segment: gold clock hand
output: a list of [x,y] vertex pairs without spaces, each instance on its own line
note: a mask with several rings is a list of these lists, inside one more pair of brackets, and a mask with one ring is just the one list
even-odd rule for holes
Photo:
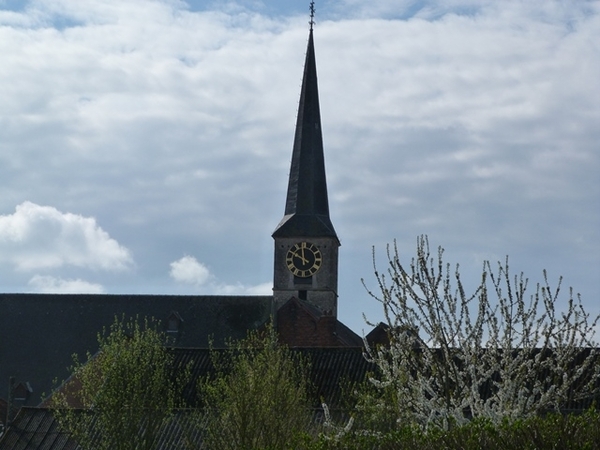
[[301,259],[303,263],[303,264],[307,264],[308,262],[308,260],[302,255],[301,255],[297,252],[293,254],[295,255],[293,256],[295,256]]

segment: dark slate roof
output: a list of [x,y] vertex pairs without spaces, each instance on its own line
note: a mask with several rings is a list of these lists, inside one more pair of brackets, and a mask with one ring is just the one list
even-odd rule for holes
[[179,331],[172,334],[175,339],[175,345],[189,347],[207,347],[211,335],[216,346],[222,346],[227,338],[239,339],[244,337],[248,329],[256,329],[268,321],[271,315],[272,296],[185,296],[163,295],[78,295],[56,294],[0,294],[0,398],[7,398],[9,376],[14,376],[17,382],[29,382],[34,392],[28,405],[38,405],[43,393],[49,394],[55,378],[61,381],[68,376],[68,368],[72,363],[72,356],[75,352],[83,358],[87,352],[94,353],[97,349],[97,334],[114,322],[115,317],[152,317],[163,322],[175,311],[182,320]]
[[300,99],[297,120],[285,212],[284,217],[273,233],[273,237],[295,237],[299,236],[314,237],[337,237],[329,216],[329,210],[322,136],[315,55],[313,37],[313,31],[310,30]]
[[[308,378],[314,407],[319,408],[323,399],[331,409],[338,409],[344,406],[344,398],[347,393],[346,389],[364,381],[368,373],[376,371],[376,366],[365,359],[362,348],[334,347],[324,348],[295,348],[290,350],[294,353],[301,355],[308,364],[309,368]],[[174,363],[175,370],[188,366],[191,373],[191,381],[190,386],[195,386],[197,380],[204,379],[214,371],[209,349],[199,348],[171,348],[175,358]],[[192,389],[185,389],[185,399],[191,407],[197,405],[197,393]]]
[[[0,439],[0,450],[81,450],[80,446],[71,438],[69,433],[62,430],[53,415],[51,410],[44,408],[23,407],[4,435]],[[197,417],[195,411],[189,410],[176,411],[172,421],[165,425],[158,435],[158,441],[154,449],[159,450],[173,450],[187,448],[186,443],[191,442],[199,446],[193,448],[201,448],[201,427],[197,426]]]
[[0,440],[0,449],[5,450],[27,450],[31,449],[48,450],[74,450],[78,448],[77,444],[70,440],[68,434],[60,431],[57,423],[50,410],[43,409],[23,407],[10,426]]
[[310,374],[309,378],[314,390],[313,394],[316,401],[324,400],[332,410],[347,407],[344,403],[348,396],[348,389],[366,380],[367,373],[374,373],[377,369],[375,365],[367,361],[363,355],[363,348],[304,348],[295,350],[306,357],[310,364]]
[[338,339],[341,344],[347,347],[358,347],[362,348],[364,345],[363,339],[361,337],[339,320],[336,320],[336,334]]
[[[343,409],[347,389],[366,379],[367,373],[374,371],[375,367],[365,359],[361,348],[298,348],[291,351],[301,355],[309,364],[309,382],[316,416],[318,420],[321,402],[325,401],[333,411]],[[80,450],[79,446],[70,438],[69,434],[61,430],[50,409],[41,408],[23,407],[0,440],[0,450]],[[178,410],[173,421],[164,427],[156,447],[158,450],[177,449],[184,448],[183,441],[189,439],[197,444],[201,442],[201,427],[197,426],[195,409]],[[189,365],[192,378],[189,386],[195,386],[197,380],[204,378],[214,371],[209,349],[204,348],[172,348],[175,370]],[[197,401],[197,394],[192,388],[185,391],[187,403],[194,407]]]

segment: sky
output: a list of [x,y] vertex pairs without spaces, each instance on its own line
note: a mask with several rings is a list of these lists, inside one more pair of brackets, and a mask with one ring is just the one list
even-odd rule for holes
[[[54,0],[0,1],[0,292],[77,292],[123,294],[271,294],[273,272],[273,230],[282,218],[308,31],[308,1]],[[380,321],[382,309],[361,284],[376,290],[372,252],[380,270],[386,269],[386,245],[396,242],[402,261],[408,264],[416,251],[417,236],[427,235],[432,249],[443,246],[446,261],[459,266],[468,285],[477,282],[484,260],[504,261],[508,254],[512,273],[525,272],[532,294],[545,269],[552,286],[563,276],[564,306],[569,285],[580,293],[585,309],[597,316],[600,308],[600,1],[499,1],[317,0],[314,32],[331,218],[340,239],[339,318],[360,335],[371,328],[363,320]]]

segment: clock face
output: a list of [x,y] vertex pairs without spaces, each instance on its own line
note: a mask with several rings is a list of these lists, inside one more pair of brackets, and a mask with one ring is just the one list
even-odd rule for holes
[[307,242],[300,242],[291,247],[286,256],[286,263],[288,268],[295,276],[305,278],[310,277],[320,269],[322,261],[322,256],[320,251],[314,244]]

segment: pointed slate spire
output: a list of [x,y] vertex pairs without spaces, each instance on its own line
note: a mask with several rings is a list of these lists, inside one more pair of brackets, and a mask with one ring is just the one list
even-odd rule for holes
[[321,126],[316,67],[312,27],[311,23],[297,120],[287,195],[285,215],[273,233],[273,237],[337,237],[329,216],[329,210]]

